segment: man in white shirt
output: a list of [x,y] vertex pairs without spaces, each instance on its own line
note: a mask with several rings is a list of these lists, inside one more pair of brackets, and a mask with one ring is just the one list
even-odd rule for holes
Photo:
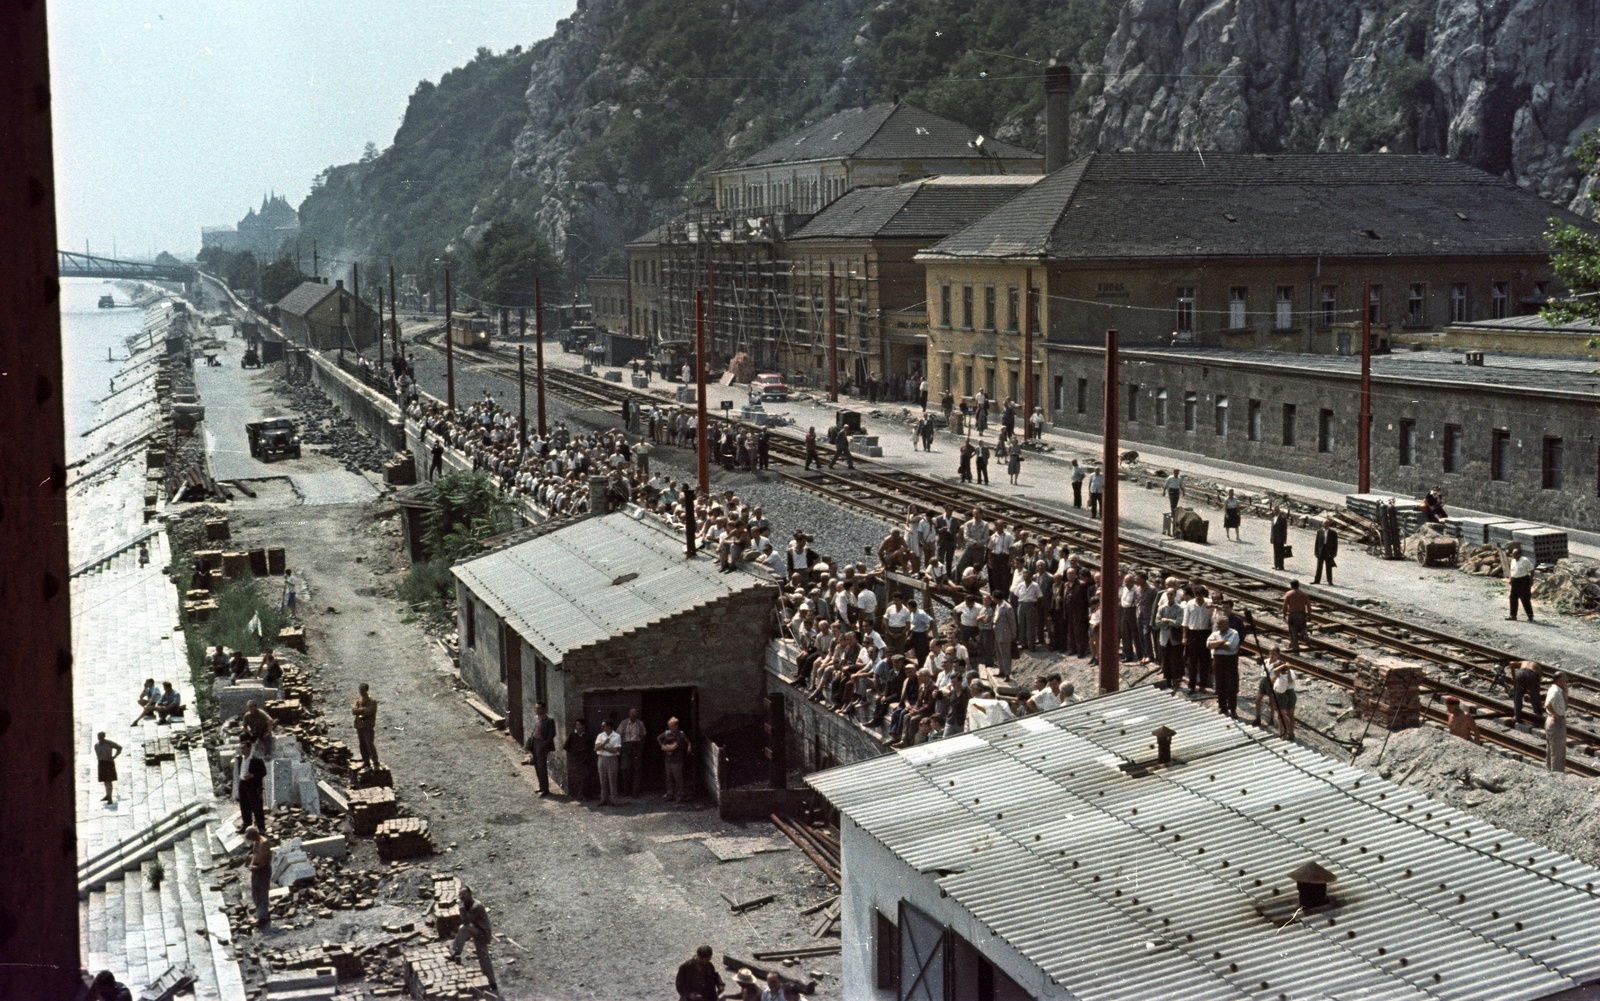
[[1083,482],[1087,475],[1086,469],[1080,463],[1075,458],[1071,463],[1071,481],[1073,496],[1073,507],[1082,509],[1082,494]]
[[992,531],[987,541],[988,554],[988,579],[991,592],[1001,596],[1010,592],[1011,578],[1010,555],[1014,539],[1006,529],[1005,524],[997,519],[993,524]]
[[1088,479],[1089,503],[1091,517],[1100,518],[1104,479],[1101,470],[1097,467],[1091,473]]
[[595,740],[595,750],[599,767],[600,785],[600,796],[599,805],[615,804],[619,797],[620,758],[622,751],[622,738],[614,729],[608,719],[601,722],[601,731]]
[[911,614],[909,643],[918,663],[926,658],[929,646],[930,633],[934,623],[934,617],[918,605],[917,599],[913,597],[910,604]]
[[1507,554],[1507,573],[1510,585],[1510,607],[1507,619],[1513,621],[1517,619],[1518,601],[1522,604],[1529,622],[1535,621],[1531,604],[1531,590],[1535,565],[1532,558],[1524,555],[1520,544],[1514,544],[1509,547]]
[[981,609],[973,594],[968,592],[962,601],[953,607],[952,613],[957,625],[957,635],[964,642],[970,642],[977,639]]
[[912,616],[911,610],[904,605],[896,594],[885,609],[884,624],[888,642],[893,653],[903,654],[909,638],[909,632]]
[[877,617],[877,597],[874,589],[869,585],[863,585],[856,594],[854,602],[858,612],[859,622],[864,629],[870,629],[875,625]]
[[1031,570],[1024,570],[1020,584],[1016,591],[1017,603],[1016,607],[1019,633],[1019,641],[1025,650],[1032,650],[1038,645],[1040,618],[1038,611],[1038,605],[1042,592]]
[[1206,644],[1211,631],[1212,613],[1207,604],[1205,592],[1199,589],[1190,599],[1184,602],[1182,619],[1184,636],[1185,662],[1190,694],[1212,687],[1211,666]]
[[846,588],[843,581],[835,581],[834,588],[833,604],[836,620],[847,627],[852,621],[852,608],[853,604],[850,593]]
[[1184,672],[1183,601],[1177,578],[1169,576],[1165,582],[1165,588],[1158,599],[1155,612],[1155,637],[1158,657],[1163,676],[1162,687],[1175,691],[1181,686]]
[[1552,772],[1566,772],[1567,719],[1568,707],[1566,695],[1569,682],[1566,672],[1556,672],[1547,691],[1544,702],[1546,717],[1545,733],[1547,741],[1547,769]]
[[1206,644],[1212,656],[1218,713],[1237,718],[1237,701],[1239,685],[1238,657],[1241,639],[1239,633],[1230,626],[1226,615],[1219,611],[1214,617],[1212,630]]
[[1183,491],[1183,480],[1178,470],[1174,469],[1166,479],[1164,485],[1169,502],[1170,514],[1175,519],[1177,510]]
[[1034,690],[1023,704],[1031,712],[1043,713],[1059,707],[1064,704],[1060,674],[1052,674],[1047,677],[1036,680]]

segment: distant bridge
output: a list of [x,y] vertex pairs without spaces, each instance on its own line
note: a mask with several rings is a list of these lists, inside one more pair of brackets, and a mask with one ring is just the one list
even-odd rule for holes
[[197,273],[194,268],[185,266],[172,266],[112,259],[58,250],[58,277],[72,277],[161,281],[188,283],[197,280]]

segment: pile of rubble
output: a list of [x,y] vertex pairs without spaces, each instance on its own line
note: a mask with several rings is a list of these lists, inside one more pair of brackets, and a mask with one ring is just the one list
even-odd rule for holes
[[1504,572],[1504,563],[1503,552],[1497,545],[1483,544],[1466,549],[1461,555],[1458,568],[1463,572],[1479,576],[1502,577]]
[[274,382],[274,389],[289,401],[289,406],[300,415],[299,428],[302,444],[319,446],[321,453],[334,457],[353,470],[365,470],[381,473],[393,455],[360,429],[314,385],[292,383],[280,378]]
[[1600,566],[1588,561],[1564,559],[1557,562],[1553,570],[1546,575],[1536,578],[1532,591],[1534,596],[1551,603],[1555,610],[1567,614],[1580,614],[1600,612]]

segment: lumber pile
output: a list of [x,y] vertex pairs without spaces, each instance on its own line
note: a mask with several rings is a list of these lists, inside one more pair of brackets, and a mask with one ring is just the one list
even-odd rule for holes
[[769,819],[837,885],[842,885],[840,848],[837,834],[824,827],[820,827],[793,817],[772,814]]

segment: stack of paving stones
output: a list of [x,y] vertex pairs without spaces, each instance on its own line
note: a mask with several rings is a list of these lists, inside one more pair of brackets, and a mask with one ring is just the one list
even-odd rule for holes
[[263,964],[273,972],[311,969],[332,968],[341,982],[358,979],[363,976],[362,964],[351,944],[324,941],[319,945],[310,945],[287,950],[274,950],[262,953]]
[[1393,657],[1371,657],[1363,655],[1356,659],[1356,685],[1353,698],[1354,709],[1359,716],[1391,730],[1420,726],[1420,685],[1425,676],[1424,670],[1417,664]]
[[353,771],[350,775],[350,784],[353,789],[363,789],[375,787],[393,787],[392,775],[387,768],[379,767],[364,767]]
[[401,817],[382,821],[376,830],[375,843],[380,858],[386,861],[402,860],[427,856],[434,854],[434,847],[429,836],[427,820],[416,817]]
[[439,938],[443,940],[451,939],[460,928],[461,918],[458,895],[462,886],[456,877],[445,875],[435,875],[433,883],[433,892],[434,898],[433,913],[435,929]]
[[462,963],[451,961],[448,955],[448,947],[441,942],[408,951],[404,958],[405,983],[411,997],[420,1001],[433,1001],[437,999],[472,999],[489,997],[489,982],[475,963]]
[[398,816],[398,806],[392,788],[379,786],[352,790],[349,794],[350,812],[355,832],[362,836],[374,836],[381,824]]
[[391,453],[358,427],[314,385],[295,384],[279,379],[274,384],[275,389],[290,401],[290,407],[300,415],[297,422],[302,444],[318,446],[320,451],[339,460],[351,469],[381,472],[392,457]]

